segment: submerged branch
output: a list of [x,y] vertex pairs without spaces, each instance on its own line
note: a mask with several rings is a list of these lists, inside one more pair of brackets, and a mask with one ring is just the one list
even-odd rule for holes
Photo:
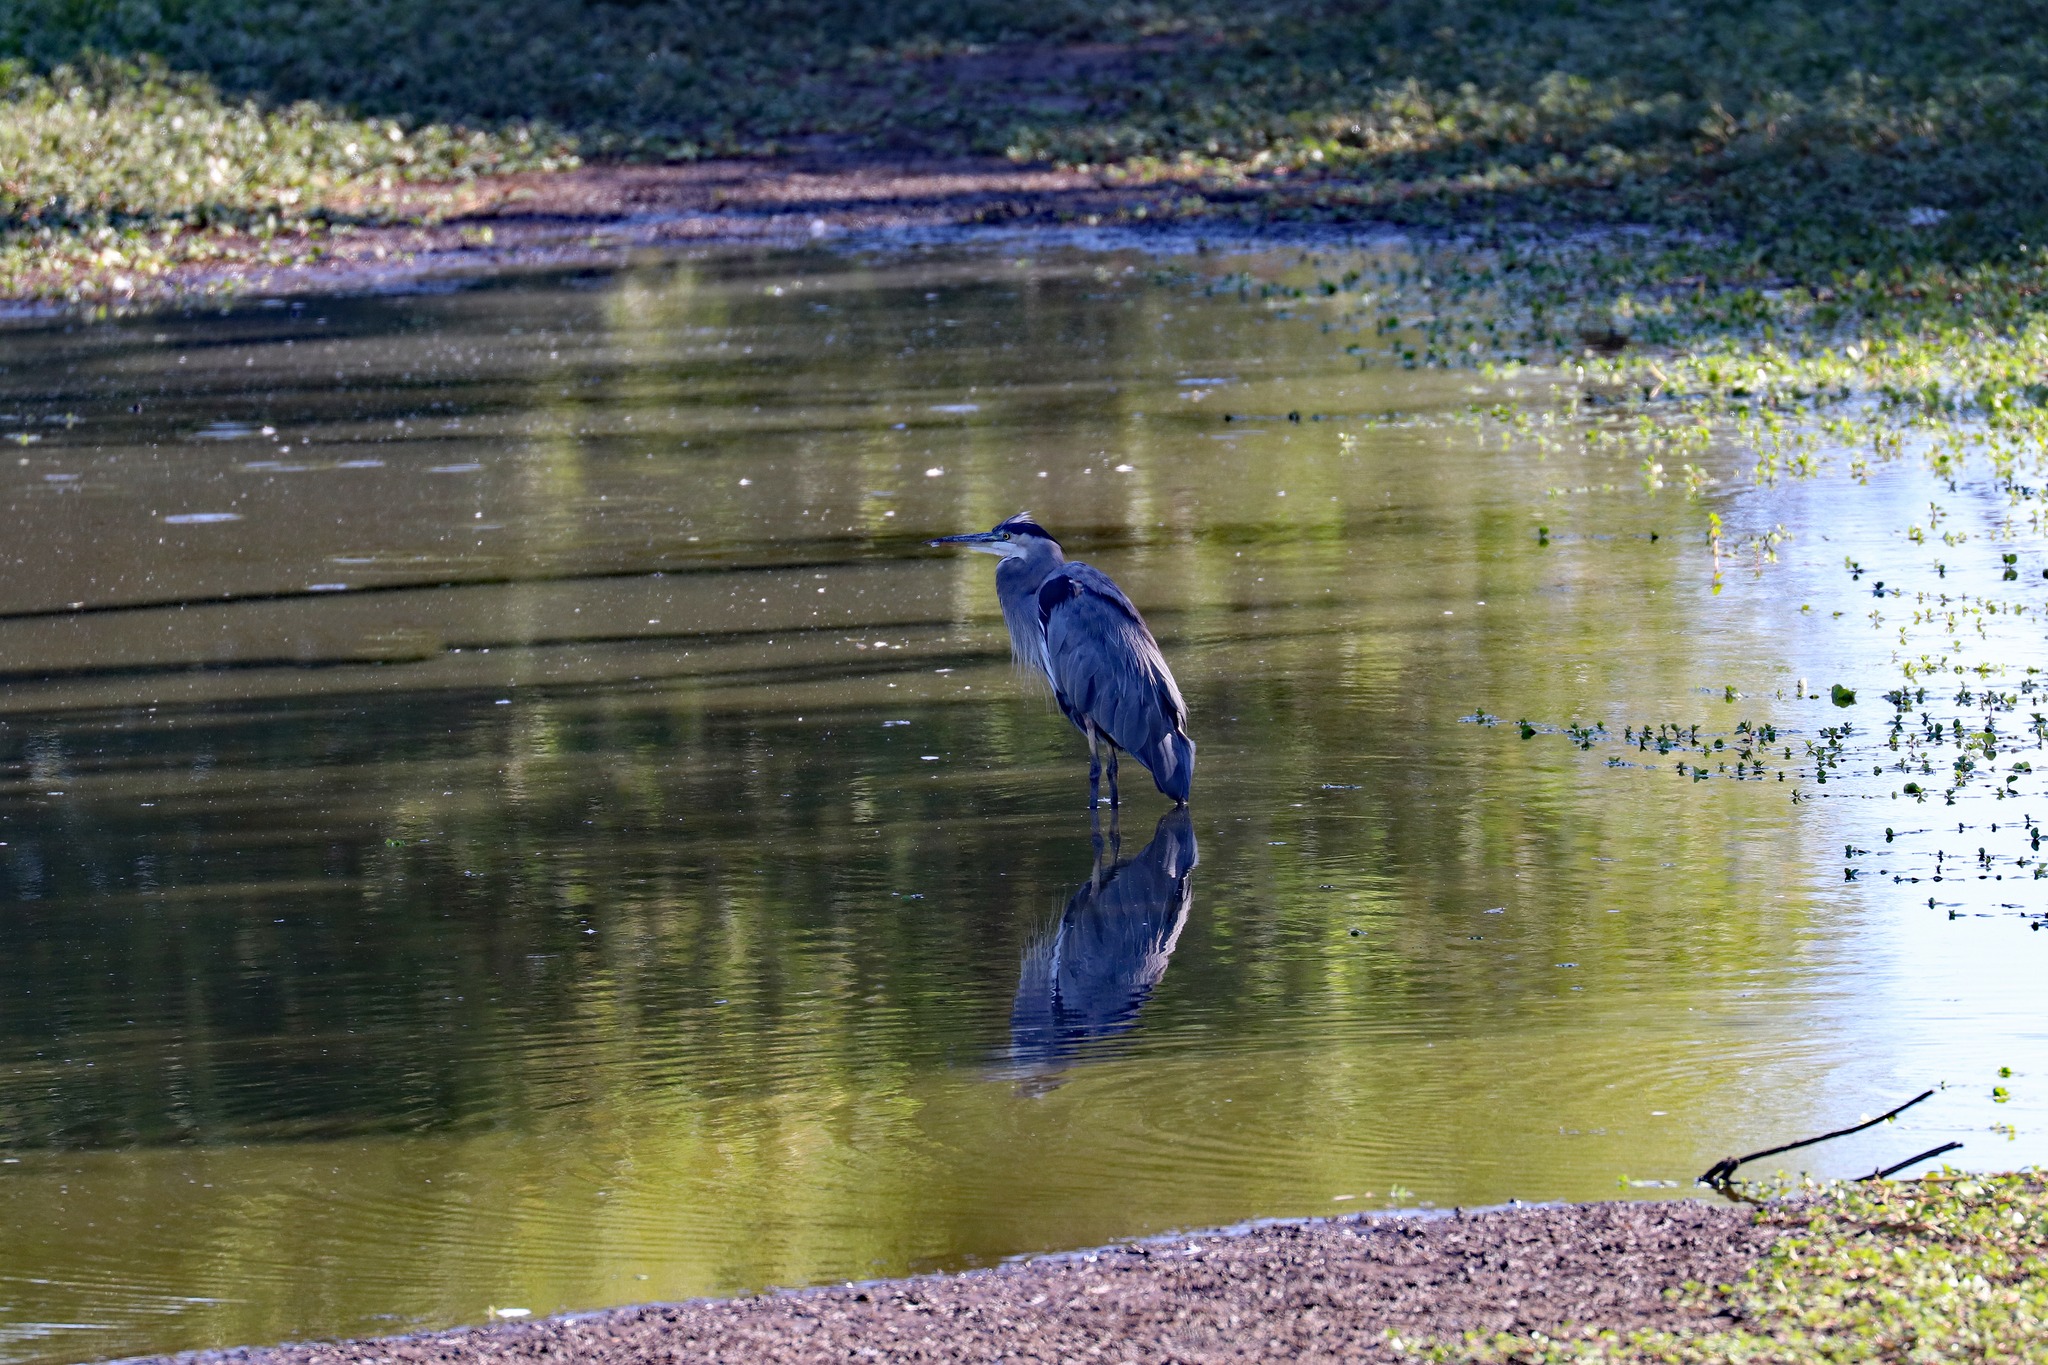
[[1963,1142],[1952,1140],[1887,1167],[1882,1168],[1861,1179],[1865,1181],[1873,1181],[1886,1178],[1919,1162],[1963,1147]]
[[1697,1179],[1700,1183],[1724,1192],[1737,1168],[1755,1160],[1810,1146],[1859,1132],[1887,1121],[1932,1096],[1936,1091],[1929,1089],[1884,1114],[1860,1123],[1814,1137],[1758,1151],[1739,1157],[1723,1158]]

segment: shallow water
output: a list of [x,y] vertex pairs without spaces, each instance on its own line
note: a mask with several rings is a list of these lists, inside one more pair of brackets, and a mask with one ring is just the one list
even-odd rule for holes
[[[1554,408],[1553,378],[1400,369],[1331,305],[1153,278],[1161,266],[1307,282],[1338,267],[1290,253],[1180,260],[1003,243],[895,255],[723,253],[465,290],[5,332],[0,407],[8,564],[0,604],[0,1362],[52,1361],[426,1325],[932,1269],[1243,1218],[1528,1199],[1679,1195],[1714,1158],[1835,1126],[1947,1082],[1896,1125],[1787,1159],[1791,1168],[1849,1176],[1959,1136],[1965,1165],[2048,1160],[2033,829],[2048,811],[2031,771],[1999,786],[2027,732],[2044,599],[2040,546],[1993,488],[1940,482],[1916,468],[1750,489],[1731,450],[1701,498],[1644,488],[1629,459],[1460,419],[1474,402]],[[1145,608],[1188,697],[1200,750],[1195,804],[1182,824],[1128,764],[1119,850],[1092,848],[1082,740],[1009,664],[988,561],[924,547],[1027,507]],[[1912,593],[1973,595],[1928,712],[1976,716],[1957,687],[2011,691],[2006,754],[1952,805],[1902,796],[1883,744],[1908,604],[1871,597],[1875,573]],[[1641,724],[1696,727],[1709,752],[1620,741]],[[1710,508],[1729,547],[1783,523],[1778,562],[1708,544]],[[1903,540],[1932,499],[1971,541]],[[1830,770],[1804,746],[1853,720]],[[1949,639],[1929,597],[1909,629]],[[1853,686],[1853,708],[1800,696]]]

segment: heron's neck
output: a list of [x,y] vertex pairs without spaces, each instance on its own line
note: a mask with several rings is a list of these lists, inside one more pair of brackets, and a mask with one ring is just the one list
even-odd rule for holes
[[1014,591],[1035,593],[1049,575],[1065,562],[1063,554],[1057,545],[1048,541],[1035,541],[1024,554],[1006,557],[998,566],[998,578]]

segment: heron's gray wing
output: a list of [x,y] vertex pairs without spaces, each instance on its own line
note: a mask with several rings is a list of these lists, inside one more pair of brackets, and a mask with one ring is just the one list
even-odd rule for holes
[[1038,593],[1039,614],[1045,630],[1046,667],[1062,709],[1079,726],[1088,720],[1121,749],[1148,763],[1167,737],[1184,732],[1187,713],[1181,694],[1155,640],[1133,604],[1109,577],[1086,563],[1068,562],[1045,580]]

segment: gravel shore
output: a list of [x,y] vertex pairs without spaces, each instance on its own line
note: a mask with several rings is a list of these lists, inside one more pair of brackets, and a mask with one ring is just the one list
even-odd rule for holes
[[1411,1340],[1477,1330],[1673,1326],[1702,1317],[1667,1300],[1666,1291],[1689,1281],[1724,1283],[1738,1277],[1777,1234],[1740,1209],[1686,1201],[1527,1207],[1440,1216],[1356,1217],[1188,1235],[972,1271],[728,1300],[638,1307],[396,1338],[211,1351],[175,1358],[183,1365],[376,1365],[488,1362],[816,1362],[858,1360],[1394,1361],[1390,1333]]

